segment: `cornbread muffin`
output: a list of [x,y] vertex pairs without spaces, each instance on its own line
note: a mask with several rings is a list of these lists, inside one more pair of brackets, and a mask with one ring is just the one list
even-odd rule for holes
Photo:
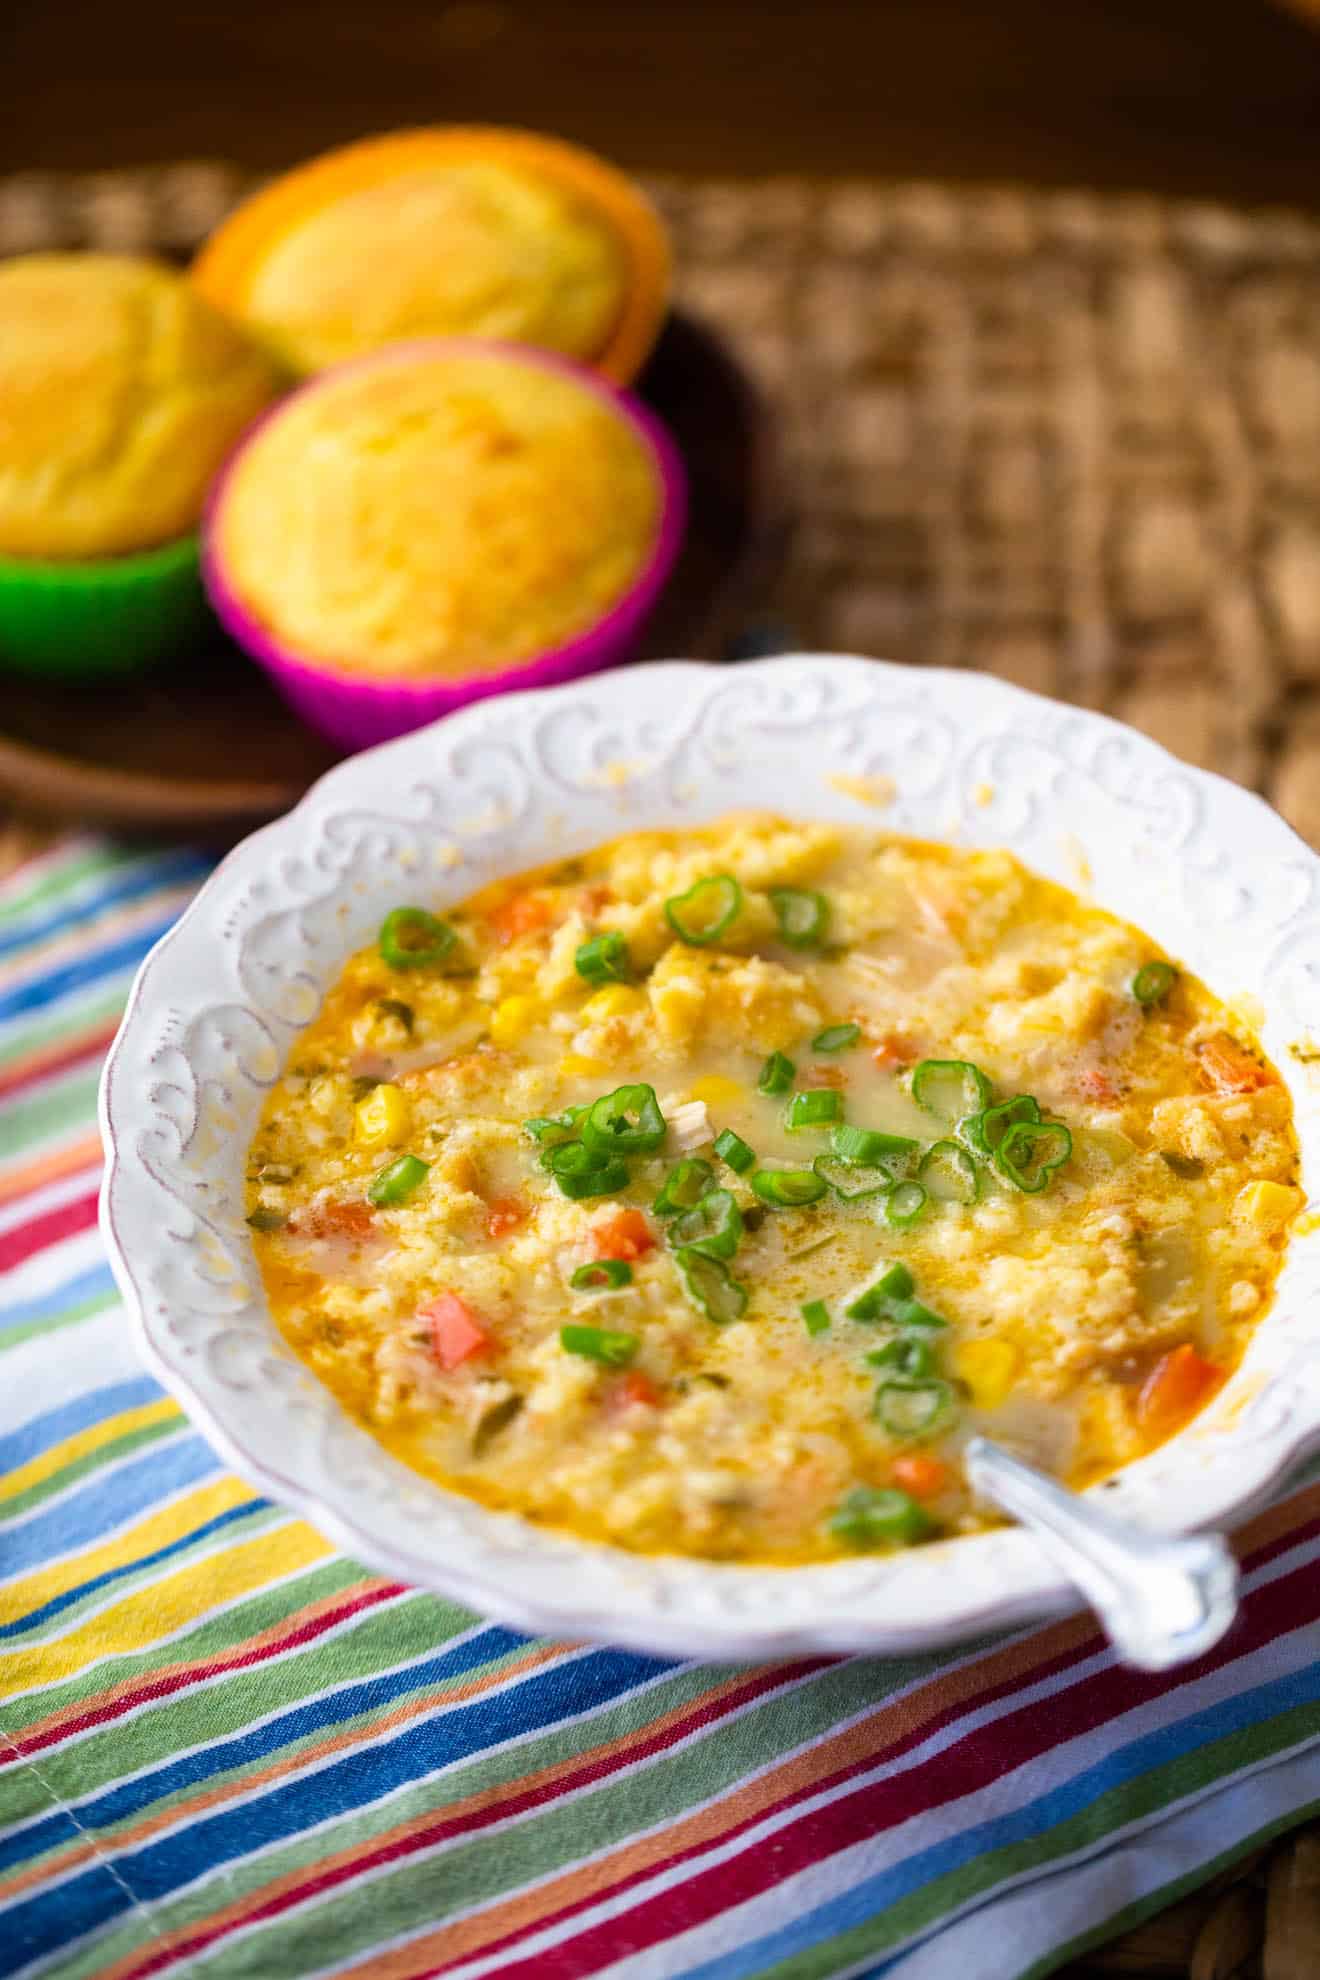
[[309,214],[277,241],[253,276],[245,313],[250,326],[299,372],[313,371],[394,342],[429,336],[472,334],[525,342],[586,359],[603,347],[620,309],[627,272],[614,229],[572,193],[520,167],[495,162],[455,161],[430,164],[359,190]]
[[0,267],[0,555],[58,561],[110,558],[159,546],[192,531],[199,519],[208,482],[242,430],[278,391],[277,373],[269,357],[200,297],[182,277],[151,261],[107,255],[53,254],[17,258]]
[[637,577],[655,545],[661,501],[660,479],[644,441],[604,394],[566,368],[501,347],[432,345],[400,350],[317,381],[290,400],[255,433],[229,472],[214,518],[208,551],[234,598],[271,639],[312,665],[365,680],[423,682],[490,673],[559,645],[603,617]]

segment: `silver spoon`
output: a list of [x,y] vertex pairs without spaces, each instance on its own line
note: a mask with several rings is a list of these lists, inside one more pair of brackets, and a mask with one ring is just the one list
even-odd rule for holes
[[965,1472],[974,1490],[1014,1516],[1035,1535],[1046,1552],[1095,1611],[1121,1660],[1145,1670],[1163,1670],[1201,1655],[1224,1635],[1236,1615],[1239,1577],[1236,1561],[1221,1535],[1172,1538],[1149,1531],[1072,1492],[984,1436],[972,1437],[964,1451]]

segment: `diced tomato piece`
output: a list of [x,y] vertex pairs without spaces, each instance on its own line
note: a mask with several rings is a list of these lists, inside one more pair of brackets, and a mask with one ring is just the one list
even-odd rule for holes
[[1119,1097],[1118,1091],[1108,1073],[1100,1068],[1087,1068],[1077,1074],[1075,1084],[1079,1093],[1083,1096],[1101,1103],[1111,1103]]
[[442,1368],[451,1371],[470,1359],[488,1351],[493,1344],[493,1338],[479,1318],[459,1295],[446,1291],[420,1309],[418,1317],[430,1322],[434,1352]]
[[845,1086],[845,1075],[843,1069],[837,1066],[816,1064],[805,1069],[800,1081],[801,1087],[806,1090],[841,1089]]
[[507,945],[515,940],[544,928],[552,920],[553,909],[546,897],[531,893],[514,893],[497,904],[487,916],[487,924],[494,939],[502,945]]
[[612,1399],[620,1409],[636,1406],[655,1407],[661,1402],[661,1394],[655,1384],[642,1372],[630,1369],[622,1378],[615,1391]]
[[1190,1344],[1184,1343],[1163,1356],[1148,1376],[1140,1392],[1137,1408],[1138,1419],[1144,1428],[1153,1435],[1166,1435],[1210,1396],[1223,1380],[1223,1373],[1217,1366],[1206,1359]]
[[655,1246],[655,1238],[644,1214],[639,1209],[629,1208],[620,1211],[592,1227],[589,1235],[592,1259],[611,1258],[632,1261],[641,1258]]
[[1274,1083],[1272,1074],[1224,1032],[1200,1043],[1195,1049],[1203,1081],[1213,1090],[1220,1093],[1245,1093],[1255,1091]]
[[[369,1205],[360,1201],[330,1201],[313,1205],[306,1214],[306,1226],[314,1237],[340,1237],[363,1239],[373,1234],[375,1229],[374,1213]],[[295,1229],[292,1220],[289,1229]]]
[[528,1209],[521,1199],[514,1197],[492,1199],[488,1206],[487,1230],[490,1238],[498,1240],[506,1236],[527,1220]]
[[922,1453],[913,1453],[896,1458],[890,1471],[895,1485],[919,1500],[934,1498],[945,1489],[949,1481],[949,1471],[947,1465],[937,1458]]

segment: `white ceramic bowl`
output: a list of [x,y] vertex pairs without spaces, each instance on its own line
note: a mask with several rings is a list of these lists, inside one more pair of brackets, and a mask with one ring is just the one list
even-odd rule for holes
[[[1293,1090],[1309,1186],[1320,1168],[1320,1081],[1290,1048],[1320,1040],[1320,862],[1258,798],[1175,760],[1128,728],[976,675],[825,656],[798,656],[730,669],[664,663],[485,703],[337,767],[289,814],[232,852],[142,968],[102,1083],[101,1110],[108,1157],[101,1218],[115,1272],[149,1364],[237,1472],[302,1513],[364,1563],[532,1630],[716,1658],[776,1657],[812,1651],[906,1651],[1077,1606],[1032,1539],[1012,1528],[896,1554],[786,1570],[637,1556],[576,1541],[479,1507],[412,1474],[351,1422],[284,1345],[268,1315],[243,1218],[244,1156],[266,1091],[347,954],[372,937],[386,907],[403,897],[452,902],[491,880],[639,827],[688,823],[746,805],[1009,849],[1147,930],[1223,995],[1254,998],[1265,1011],[1264,1042]],[[1166,1532],[1229,1523],[1262,1500],[1320,1437],[1320,1230],[1295,1238],[1276,1300],[1236,1378],[1186,1433],[1120,1475],[1110,1502]]]

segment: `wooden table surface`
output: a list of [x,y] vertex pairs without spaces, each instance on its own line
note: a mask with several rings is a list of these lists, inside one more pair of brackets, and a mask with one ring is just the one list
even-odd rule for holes
[[1015,179],[1307,203],[1320,201],[1320,35],[1297,14],[1263,0],[877,0],[467,0],[271,0],[235,5],[229,0],[11,0],[0,8],[0,63],[6,80],[0,170],[114,166],[207,155],[272,167],[377,127],[454,118],[527,122],[600,147],[633,167],[699,173],[807,172]]

